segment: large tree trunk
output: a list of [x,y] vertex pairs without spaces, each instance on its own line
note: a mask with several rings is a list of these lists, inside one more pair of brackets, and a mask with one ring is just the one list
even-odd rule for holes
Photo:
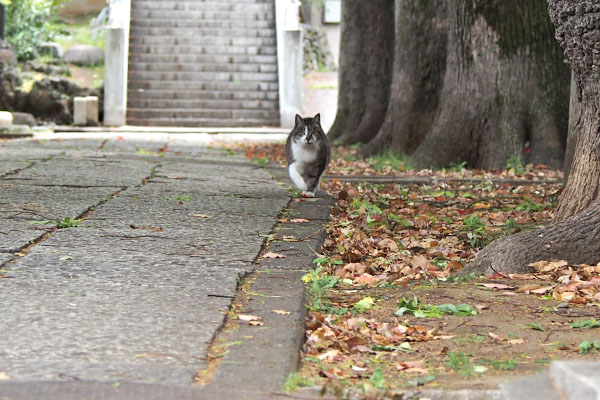
[[554,37],[554,30],[548,15],[545,0],[457,0],[449,3],[448,55],[440,105],[431,131],[413,154],[411,159],[418,165],[424,167],[443,167],[453,162],[467,161],[469,167],[492,169],[504,167],[509,156],[518,156],[525,162],[542,163],[554,168],[562,167],[567,133],[570,73],[562,61],[561,51]]
[[412,1],[396,0],[396,42],[390,100],[384,120],[378,133],[362,150],[363,155],[369,155],[389,149],[399,153],[412,153],[423,140],[429,131],[437,109],[446,63],[447,23],[447,0],[418,0]]
[[479,253],[476,258],[462,273],[476,272],[477,274],[490,275],[497,273],[527,273],[533,270],[528,264],[543,260],[563,259],[573,264],[587,263],[593,265],[600,261],[600,201],[597,201],[583,212],[567,219],[542,229],[520,233],[495,241]]
[[367,141],[377,133],[383,120],[389,100],[394,42],[394,0],[376,0],[372,1],[342,1],[342,12],[341,43],[339,66],[340,75],[339,80],[338,110],[334,124],[328,134],[331,140],[345,144]]
[[563,47],[573,70],[576,89],[581,100],[577,121],[571,125],[570,136],[577,138],[574,157],[567,184],[560,197],[556,223],[544,229],[519,234],[496,241],[482,251],[466,271],[489,273],[493,266],[495,271],[512,272],[529,271],[527,264],[533,261],[556,258],[575,263],[585,263],[592,264],[600,261],[600,39],[600,4],[595,0],[548,0],[551,18],[556,25],[556,36]]
[[564,182],[566,185],[575,153],[575,149],[577,141],[577,135],[579,131],[575,128],[581,117],[581,102],[579,90],[573,74],[572,73],[569,113],[569,126],[563,170],[564,174]]

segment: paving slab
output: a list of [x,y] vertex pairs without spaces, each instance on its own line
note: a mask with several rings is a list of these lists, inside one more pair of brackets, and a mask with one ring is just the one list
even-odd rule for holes
[[524,399],[531,400],[560,400],[561,398],[554,389],[548,371],[544,371],[535,375],[519,379],[500,385],[500,399],[505,400],[520,400]]
[[563,399],[574,400],[600,400],[600,362],[564,361],[554,361],[550,366],[549,374],[556,388],[561,394]]

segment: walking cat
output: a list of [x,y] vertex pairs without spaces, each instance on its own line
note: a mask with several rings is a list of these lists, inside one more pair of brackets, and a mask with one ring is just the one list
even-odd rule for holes
[[295,126],[287,138],[286,147],[286,152],[289,176],[296,186],[301,190],[303,195],[309,197],[313,197],[319,188],[321,176],[326,169],[330,159],[331,149],[328,137],[323,131],[320,124],[320,114],[316,114],[314,118],[303,118],[297,114],[295,118]]

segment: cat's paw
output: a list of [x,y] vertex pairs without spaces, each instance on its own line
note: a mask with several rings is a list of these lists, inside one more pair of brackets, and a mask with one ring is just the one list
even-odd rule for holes
[[301,194],[301,196],[307,198],[311,198],[315,197],[315,193],[313,192],[303,191]]

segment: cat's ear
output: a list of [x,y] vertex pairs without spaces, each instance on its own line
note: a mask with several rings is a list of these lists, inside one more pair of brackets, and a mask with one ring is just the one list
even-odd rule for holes
[[319,125],[320,125],[320,113],[318,113],[313,117],[315,118],[313,118],[315,122]]
[[295,119],[295,127],[297,127],[303,123],[303,121],[302,117],[298,114],[296,114]]

